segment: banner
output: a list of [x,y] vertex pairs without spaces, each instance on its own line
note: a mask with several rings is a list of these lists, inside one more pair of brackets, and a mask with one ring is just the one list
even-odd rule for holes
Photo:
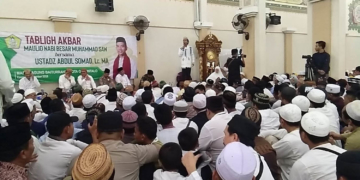
[[135,36],[109,36],[87,35],[65,34],[51,33],[53,34],[27,33],[22,33],[0,32],[0,51],[2,51],[14,81],[17,82],[25,75],[23,73],[24,69],[30,69],[41,83],[51,83],[58,82],[59,76],[63,74],[68,67],[73,70],[73,76],[77,79],[81,72],[81,69],[86,69],[88,73],[96,80],[102,76],[105,68],[110,69],[110,76],[113,77],[113,71],[122,66],[130,79],[137,78],[137,42]]

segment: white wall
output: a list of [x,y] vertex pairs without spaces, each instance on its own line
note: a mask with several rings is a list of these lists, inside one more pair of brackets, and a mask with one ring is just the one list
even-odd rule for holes
[[[285,57],[284,46],[284,35],[281,31],[281,33],[267,33],[266,36],[266,55],[267,59],[266,70],[267,75],[276,72],[280,73],[284,73],[284,61]],[[256,66],[260,66],[257,63]]]
[[345,64],[346,70],[350,70],[350,71],[354,69],[358,66],[360,66],[360,49],[359,51],[360,43],[360,37],[358,36],[354,37],[346,37],[346,59]]
[[292,55],[292,68],[294,73],[298,73],[300,71],[305,71],[305,66],[306,60],[302,59],[302,55],[312,55],[312,46],[307,34],[293,34],[293,43],[292,48],[293,46]]
[[289,28],[295,28],[297,33],[306,33],[307,31],[307,14],[305,13],[292,12],[284,11],[277,11],[271,10],[271,13],[276,13],[276,15],[281,16],[281,25],[270,25],[267,30],[267,32],[282,32],[282,28],[286,27]]

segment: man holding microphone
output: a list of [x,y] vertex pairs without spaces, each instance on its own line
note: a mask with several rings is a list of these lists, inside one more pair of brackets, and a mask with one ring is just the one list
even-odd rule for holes
[[187,37],[184,37],[183,40],[183,47],[180,48],[178,52],[178,54],[181,59],[182,76],[183,80],[191,80],[191,67],[194,66],[195,57],[194,56],[194,51],[192,47],[187,45],[190,43]]

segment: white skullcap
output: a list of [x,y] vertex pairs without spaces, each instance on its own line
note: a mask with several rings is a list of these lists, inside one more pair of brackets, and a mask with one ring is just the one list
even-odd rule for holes
[[326,87],[326,91],[331,94],[336,94],[340,93],[340,86],[335,84],[327,84]]
[[165,84],[161,90],[161,94],[163,95],[163,92],[166,87],[172,87],[168,84]]
[[13,104],[21,102],[24,98],[24,96],[23,95],[19,93],[15,93],[11,101]]
[[293,104],[286,104],[280,108],[279,114],[281,118],[288,122],[295,123],[300,121],[302,116],[301,109],[297,106]]
[[99,86],[101,87],[100,90],[102,93],[105,93],[110,89],[108,85],[102,85],[104,86]]
[[226,83],[221,83],[226,87],[230,86]]
[[85,95],[82,101],[83,104],[85,108],[91,108],[95,105],[97,100],[95,96],[92,94],[89,94]]
[[329,135],[330,129],[330,124],[329,119],[327,116],[320,112],[316,111],[312,111],[307,113],[302,117],[301,123],[301,127],[305,130],[304,131],[311,135],[318,137],[327,137],[325,136]]
[[225,88],[224,91],[225,93],[225,91],[229,91],[235,93],[236,95],[236,89],[233,87],[231,86],[229,86]]
[[134,97],[130,96],[129,96],[124,99],[122,104],[125,111],[130,110],[131,110],[131,109],[136,103],[136,99]]
[[173,110],[175,112],[187,112],[188,110],[188,104],[184,101],[178,101],[174,103]]
[[356,121],[360,121],[360,100],[356,100],[346,105],[346,111],[350,118],[351,118]]
[[216,96],[216,92],[214,90],[210,89],[208,90],[207,90],[205,94],[207,98],[208,97]]
[[291,84],[290,80],[288,79],[286,79],[281,82],[283,83],[287,83]]
[[193,98],[193,106],[198,109],[204,109],[206,106],[206,96],[203,94],[196,94]]
[[253,178],[255,169],[256,169],[257,163],[255,156],[251,149],[243,144],[239,142],[233,142],[226,145],[225,148],[221,152],[216,161],[216,170],[220,177],[224,180],[250,180]]
[[191,82],[189,85],[189,87],[193,88],[193,89],[199,84],[195,82]]
[[275,78],[275,79],[281,83],[284,81],[284,78],[281,76],[280,75],[276,75]]
[[32,112],[34,108],[35,103],[34,102],[32,99],[26,99],[22,101],[22,103],[26,103],[28,107],[30,112]]
[[206,82],[202,82],[199,84],[203,84],[201,85],[206,86]]
[[241,80],[241,84],[244,85],[245,85],[245,83],[249,80],[245,78],[244,78],[242,79]]
[[300,95],[297,96],[292,99],[292,104],[294,104],[298,106],[301,110],[303,112],[308,112],[308,111],[310,107],[310,102],[308,98],[304,96]]
[[176,94],[169,92],[165,94],[164,98],[163,103],[169,106],[174,106],[174,105],[176,101]]
[[285,81],[287,78],[288,77],[284,74],[282,74],[281,76]]
[[138,89],[135,94],[134,96],[137,101],[138,99],[142,100],[142,96],[141,98],[143,92],[145,92],[145,90],[143,89]]
[[36,94],[36,91],[33,89],[27,89],[24,94],[25,97],[31,94]]
[[311,89],[307,95],[307,98],[311,101],[315,103],[324,103],[326,99],[326,94],[322,91],[318,89],[312,89],[312,91]]
[[299,71],[298,75],[303,76],[305,76],[305,71]]

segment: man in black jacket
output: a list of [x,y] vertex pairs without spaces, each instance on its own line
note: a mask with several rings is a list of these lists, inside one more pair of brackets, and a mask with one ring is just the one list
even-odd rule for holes
[[227,61],[224,67],[228,68],[228,85],[231,87],[236,80],[241,80],[240,73],[240,67],[245,67],[245,63],[243,57],[243,55],[240,56],[242,57],[238,57],[238,50],[236,49],[232,49],[231,54],[232,52],[232,57],[227,59]]
[[316,82],[319,78],[327,78],[330,70],[330,55],[323,49],[326,47],[326,43],[323,41],[320,41],[316,42],[316,48],[315,46],[316,53],[313,54],[312,59],[312,63],[314,67],[314,73],[316,78]]

